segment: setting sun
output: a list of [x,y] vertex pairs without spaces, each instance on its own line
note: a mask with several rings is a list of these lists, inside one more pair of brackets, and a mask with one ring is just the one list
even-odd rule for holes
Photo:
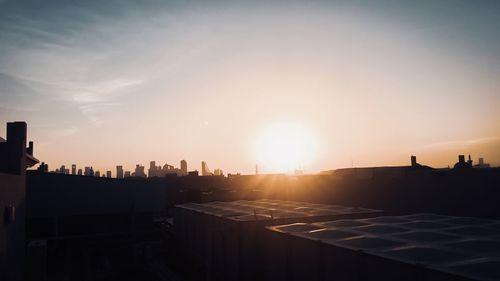
[[255,147],[257,160],[257,163],[267,171],[276,172],[292,172],[298,169],[304,169],[304,166],[311,162],[314,158],[316,150],[316,145],[311,131],[306,128],[298,124],[290,123],[275,123],[269,125],[262,130],[258,136]]

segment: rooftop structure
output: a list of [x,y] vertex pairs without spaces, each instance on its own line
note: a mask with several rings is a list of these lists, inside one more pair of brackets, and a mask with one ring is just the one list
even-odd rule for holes
[[371,280],[376,275],[378,279],[385,280],[397,277],[402,280],[498,280],[500,276],[500,221],[467,217],[457,217],[423,213],[414,215],[377,217],[373,218],[340,220],[328,222],[300,223],[268,227],[268,244],[269,252],[267,264],[273,265],[268,268],[268,278],[278,280],[282,278],[290,280],[326,280],[334,277],[344,281],[347,277],[359,280]]
[[261,236],[264,231],[264,226],[283,223],[289,223],[301,221],[316,221],[366,217],[381,213],[377,210],[333,205],[329,205],[266,199],[254,201],[241,200],[230,202],[213,202],[201,204],[190,203],[176,206],[174,213],[174,229],[182,249],[197,262],[205,266],[207,279],[214,280],[260,280],[262,273],[263,252]]
[[0,280],[23,280],[23,267],[25,256],[25,240],[26,194],[26,168],[33,166],[39,162],[33,155],[33,142],[27,142],[27,124],[24,122],[7,122],[7,130],[6,139],[0,138]]

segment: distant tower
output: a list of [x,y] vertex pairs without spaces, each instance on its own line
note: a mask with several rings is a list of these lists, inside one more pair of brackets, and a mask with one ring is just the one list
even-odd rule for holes
[[76,164],[72,164],[71,173],[72,175],[76,175]]
[[155,161],[150,161],[150,166],[148,170],[148,177],[152,177],[157,176],[156,170],[157,170]]
[[111,178],[111,171],[106,171],[106,176],[107,178]]
[[469,153],[468,158],[467,164],[471,167],[472,167],[473,162],[471,158],[471,156]]
[[416,156],[412,155],[411,158],[411,166],[414,167],[418,166],[418,165],[417,161]]
[[125,171],[124,176],[126,178],[130,177],[131,175],[130,171]]
[[139,177],[144,177],[145,179],[146,175],[144,171],[144,166],[137,164],[136,167],[135,171],[134,176]]
[[81,176],[82,174],[82,169],[78,169],[77,175]]
[[37,169],[37,171],[42,172],[48,172],[48,165],[43,162],[42,162]]
[[257,163],[255,166],[255,175],[258,175],[259,174],[258,165]]
[[119,165],[120,166],[116,166],[117,173],[116,174],[116,178],[119,178],[120,179],[124,177],[124,173],[123,166]]
[[184,177],[185,176],[188,174],[188,169],[186,160],[181,160],[180,164],[181,168],[181,173]]
[[208,166],[205,161],[202,161],[202,176],[208,176],[212,175],[212,174],[209,169]]
[[482,165],[480,166],[484,165],[484,158],[480,157],[479,160],[479,165]]

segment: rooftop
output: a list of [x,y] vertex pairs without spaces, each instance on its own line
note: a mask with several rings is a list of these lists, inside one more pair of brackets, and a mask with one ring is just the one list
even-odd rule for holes
[[312,223],[298,223],[268,227],[272,231],[285,233],[298,237],[353,250],[418,266],[423,266],[437,270],[479,280],[498,280],[500,276],[500,221],[467,217],[459,217],[423,213],[407,216],[386,216],[362,219],[353,219]]
[[241,200],[229,202],[222,202],[218,201],[202,204],[190,203],[176,206],[177,207],[219,217],[225,217],[232,220],[239,221],[250,221],[295,218],[306,217],[336,216],[360,213],[376,213],[382,211],[370,209],[337,205],[314,204],[314,203],[291,201],[286,201],[266,199],[253,201]]

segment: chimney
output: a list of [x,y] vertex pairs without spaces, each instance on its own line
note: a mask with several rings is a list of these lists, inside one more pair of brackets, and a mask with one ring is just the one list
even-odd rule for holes
[[26,144],[27,126],[26,122],[7,122],[7,129],[6,142],[1,144],[6,150],[5,155],[2,155],[0,162],[0,170],[9,173],[17,174],[21,174],[25,170],[26,164],[26,150],[27,152]]
[[412,155],[411,158],[411,165],[412,167],[416,167],[417,165],[417,161],[416,156]]
[[27,130],[27,126],[26,122],[10,122],[8,123],[7,124],[7,142],[12,143],[18,143],[23,144],[23,147],[26,147]]
[[28,153],[26,154],[33,155],[33,141],[29,141],[29,144],[26,152]]
[[464,163],[465,161],[465,156],[463,155],[459,155],[458,157],[459,163]]

